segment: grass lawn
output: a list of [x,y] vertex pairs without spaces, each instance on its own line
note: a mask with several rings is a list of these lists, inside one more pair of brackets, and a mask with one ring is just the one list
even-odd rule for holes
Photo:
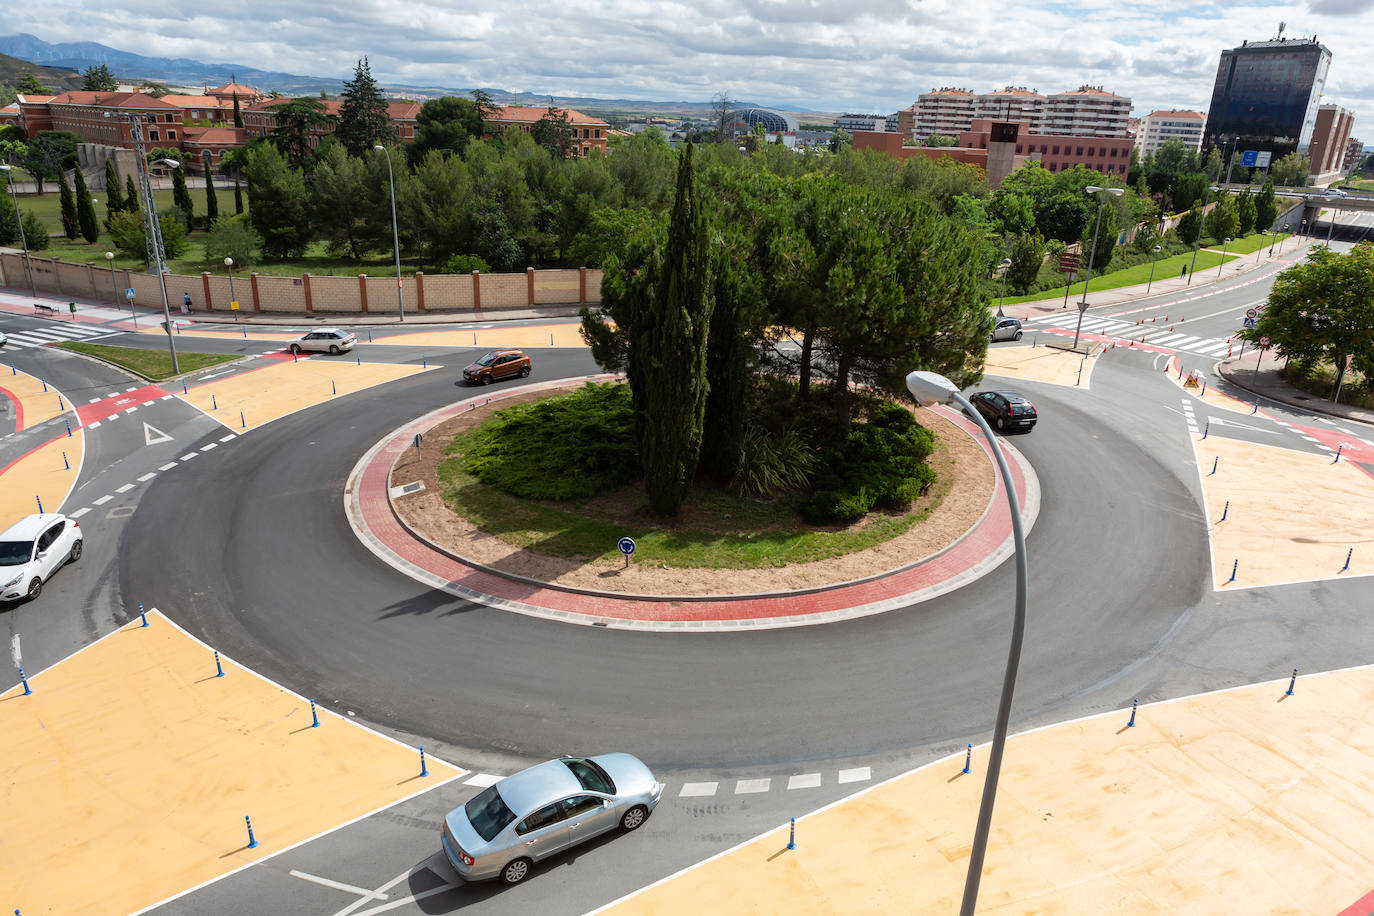
[[[19,207],[21,211],[30,210],[43,222],[50,234],[62,232],[60,198],[56,183],[45,182],[45,192],[41,195],[19,195]],[[92,190],[92,196],[97,202],[95,208],[98,221],[102,227],[106,216],[105,206],[107,197],[102,190]],[[160,211],[173,205],[172,190],[155,190],[154,195]],[[196,201],[198,210],[203,210],[203,191],[202,198]],[[231,212],[233,206],[231,189],[229,205]],[[78,234],[78,240],[84,245],[84,240]],[[196,192],[192,190],[193,200]]]
[[1374,180],[1359,179],[1346,182],[1343,187],[1348,189],[1368,191],[1374,191]]
[[445,505],[508,544],[557,557],[617,557],[616,541],[627,534],[636,540],[635,562],[660,563],[676,568],[770,568],[846,555],[899,536],[927,517],[939,503],[945,489],[939,480],[909,513],[873,512],[857,525],[845,528],[811,528],[799,519],[795,500],[764,501],[705,486],[695,486],[684,504],[683,514],[670,528],[650,515],[642,484],[636,483],[585,501],[560,503],[524,500],[485,485],[464,470],[462,452],[471,432],[454,439],[438,469]]
[[[1111,289],[1147,283],[1150,277],[1151,264],[1147,262],[1124,270],[1093,277],[1091,283],[1092,290]],[[1159,260],[1155,266],[1154,278],[1158,280],[1179,276],[1182,267],[1192,263],[1193,252],[1186,253]],[[1007,297],[1005,303],[1010,304],[1064,298],[1066,291],[1062,287],[1056,290],[1047,290],[1025,296]],[[1223,256],[1218,252],[1211,252],[1204,249],[1197,252],[1196,271],[1217,266],[1223,261]],[[1082,294],[1084,282],[1077,282],[1070,289],[1070,297]],[[1228,252],[1224,260],[1234,260],[1236,256]]]
[[[88,355],[127,369],[148,379],[159,380],[171,377],[173,372],[170,354],[163,350],[144,349],[75,342],[62,342],[59,347]],[[178,351],[178,361],[182,374],[222,363],[238,360],[243,357],[232,354],[215,354]]]
[[[1284,233],[1274,236],[1270,236],[1256,233],[1241,239],[1233,240],[1225,246],[1228,253],[1244,254],[1253,253],[1262,248],[1267,248],[1271,243],[1277,246],[1283,240],[1290,238],[1290,234]],[[1212,246],[1220,251],[1221,243]]]

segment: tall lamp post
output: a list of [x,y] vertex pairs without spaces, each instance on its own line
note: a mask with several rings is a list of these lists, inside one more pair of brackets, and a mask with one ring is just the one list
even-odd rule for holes
[[906,376],[907,388],[918,404],[945,403],[954,402],[968,412],[978,424],[990,445],[1008,496],[1016,558],[1016,581],[1015,604],[1010,649],[996,719],[960,912],[962,916],[973,916],[975,909],[1008,727],[1025,626],[1027,594],[1027,556],[1017,493],[1005,457],[995,436],[981,415],[947,378],[935,373],[916,371]]
[[25,237],[13,176],[13,167],[8,164],[0,164],[0,169],[6,172],[10,190],[10,195],[14,203],[16,220],[19,229],[25,264],[32,297],[36,299],[36,289],[33,277],[30,256]]
[[[112,288],[113,300],[117,307],[119,296],[118,288],[116,282],[115,270],[113,266],[114,253],[107,251],[104,255],[107,261],[107,266],[110,272]],[[137,327],[137,315],[134,309],[133,301],[129,300],[131,315],[135,328]]]
[[1224,261],[1226,253],[1226,247],[1232,239],[1229,237],[1225,237],[1224,240],[1222,252],[1222,259],[1220,264],[1219,262],[1218,273],[1218,278],[1221,277],[1224,266]]
[[999,300],[998,317],[1004,317],[1002,308],[1005,295],[1006,276],[1007,270],[1012,264],[1011,258],[1003,258],[999,265],[1002,271],[1001,284],[1001,293]]
[[231,299],[230,306],[235,321],[238,321],[238,313],[237,302],[234,290],[234,282],[232,269],[233,265],[233,258],[227,256],[222,260],[228,271]]
[[1152,249],[1152,263],[1150,275],[1147,284],[1147,297],[1151,287],[1158,255],[1161,250],[1162,246],[1157,244]]
[[388,166],[388,173],[391,196],[391,212],[393,227],[393,237],[395,258],[398,310],[399,321],[404,321],[404,312],[402,294],[402,282],[400,266],[399,245],[394,178],[389,150],[381,145],[374,145],[375,150],[384,152]]
[[1087,186],[1084,192],[1096,195],[1100,201],[1095,224],[1092,246],[1085,281],[1082,300],[1078,303],[1079,307],[1079,313],[1073,345],[1073,350],[1077,348],[1081,329],[1082,317],[1088,306],[1087,300],[1089,285],[1091,280],[1102,211],[1108,196],[1119,197],[1125,193],[1124,188],[1103,188],[1092,186]]
[[[1333,206],[1328,222],[1328,231],[1325,244],[1329,247],[1337,211]],[[1322,199],[1325,203],[1330,204],[1334,203],[1335,198],[1329,196]]]
[[[163,240],[145,152],[141,116],[135,113],[119,116],[128,121],[131,137],[135,146],[137,170],[144,199],[143,212],[150,264],[154,266],[158,277],[164,319],[163,326],[167,336],[169,351],[172,362],[173,374],[180,374],[178,357],[168,303],[165,276],[166,272]],[[179,167],[180,163],[174,160],[160,159],[156,163],[170,167]],[[113,117],[112,112],[105,111],[103,117]]]
[[[1195,237],[1194,250],[1188,273],[1187,285],[1190,285],[1195,268],[1197,256],[1203,229],[1202,223],[1205,219],[1205,209],[1207,205],[1207,196],[1204,192],[1199,224],[1197,228],[1197,234]],[[1221,188],[1209,185],[1208,190],[1213,193],[1219,193]]]

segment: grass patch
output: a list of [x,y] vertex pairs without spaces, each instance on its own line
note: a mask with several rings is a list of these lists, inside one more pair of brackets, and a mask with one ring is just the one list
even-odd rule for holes
[[[1094,274],[1091,283],[1091,290],[1111,289],[1148,283],[1152,266],[1147,262],[1126,269],[1102,275]],[[1193,255],[1192,251],[1159,260],[1155,266],[1154,279],[1161,280],[1179,276],[1182,267],[1192,263]],[[1235,259],[1234,249],[1228,249],[1228,254],[1224,257],[1219,253],[1203,249],[1197,252],[1196,271],[1201,271]],[[1009,304],[1065,298],[1065,289],[1061,287],[1023,296],[1007,297],[1004,303]],[[1080,281],[1069,288],[1070,297],[1082,294],[1084,283]]]
[[[1336,391],[1337,367],[1328,363],[1303,370],[1295,363],[1280,372],[1282,378],[1294,387],[1328,402]],[[1352,369],[1344,375],[1340,396],[1340,403],[1365,408],[1374,408],[1374,384],[1357,370]]]
[[[1288,239],[1292,235],[1285,233],[1275,236],[1270,236],[1256,233],[1242,239],[1234,240],[1225,246],[1228,253],[1243,254],[1253,253],[1263,248],[1267,249],[1272,243],[1276,250],[1281,241]],[[1222,245],[1218,243],[1212,246],[1220,251]]]
[[[170,353],[160,350],[122,347],[78,342],[64,342],[57,345],[61,348],[78,352],[127,369],[148,379],[157,380],[169,378],[174,375]],[[182,374],[243,358],[235,354],[215,354],[178,351],[178,361]]]

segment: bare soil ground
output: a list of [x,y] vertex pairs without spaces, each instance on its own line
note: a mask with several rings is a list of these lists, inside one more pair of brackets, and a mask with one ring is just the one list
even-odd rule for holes
[[[618,557],[575,558],[548,556],[508,544],[457,515],[443,503],[437,469],[450,442],[461,433],[485,421],[496,409],[558,393],[547,390],[476,408],[426,431],[420,450],[408,448],[392,469],[391,487],[422,481],[423,491],[392,499],[402,521],[429,541],[458,556],[501,571],[564,586],[615,593],[649,595],[712,595],[764,593],[826,586],[877,575],[916,563],[951,546],[983,517],[994,492],[994,467],[979,444],[953,423],[926,409],[915,409],[916,419],[938,439],[930,464],[938,473],[938,484],[912,508],[914,512],[936,504],[928,518],[891,540],[844,556],[774,568],[746,569],[677,568],[631,563],[628,569]],[[694,529],[692,512],[666,524],[686,530]]]

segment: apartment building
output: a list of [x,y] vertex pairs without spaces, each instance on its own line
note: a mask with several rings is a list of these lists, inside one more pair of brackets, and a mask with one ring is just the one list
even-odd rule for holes
[[1143,156],[1156,152],[1167,140],[1180,139],[1190,150],[1200,151],[1207,116],[1201,112],[1186,110],[1157,110],[1141,118],[1135,137],[1135,145]]
[[1126,138],[1132,104],[1131,99],[1106,91],[1102,87],[1084,85],[1077,89],[1051,95],[1047,98],[1044,117],[1038,132],[1053,135],[1102,138]]
[[[1129,170],[1132,142],[1129,138],[1107,138],[1082,135],[1066,135],[1030,132],[1028,122],[1010,122],[1017,126],[1014,152],[1016,156],[1039,161],[1042,166],[1053,173],[1082,166],[1104,174],[1115,175],[1124,180]],[[968,149],[987,149],[996,129],[1007,123],[985,119],[974,119],[971,129],[960,133],[958,147]]]
[[922,140],[932,134],[955,137],[962,131],[968,130],[975,115],[976,95],[971,90],[949,87],[920,94],[913,108],[910,135]]
[[1243,41],[1241,46],[1221,52],[1203,139],[1203,149],[1230,147],[1243,150],[1271,151],[1275,159],[1292,152],[1306,153],[1311,142],[1322,93],[1331,62],[1331,53],[1314,37],[1289,40],[1282,37],[1281,30],[1278,39],[1256,42]]
[[1015,121],[1029,124],[1032,131],[1039,132],[1043,124],[1046,107],[1046,98],[1037,92],[1023,87],[1009,86],[1001,90],[979,94],[975,102],[975,118],[993,121]]
[[1353,113],[1335,104],[1326,104],[1319,107],[1309,148],[1310,172],[1314,179],[1314,183],[1324,183],[1333,180],[1343,174],[1347,150],[1353,125]]
[[1345,156],[1342,167],[1344,171],[1349,172],[1358,166],[1364,156],[1364,144],[1356,138],[1352,137],[1348,141]]

